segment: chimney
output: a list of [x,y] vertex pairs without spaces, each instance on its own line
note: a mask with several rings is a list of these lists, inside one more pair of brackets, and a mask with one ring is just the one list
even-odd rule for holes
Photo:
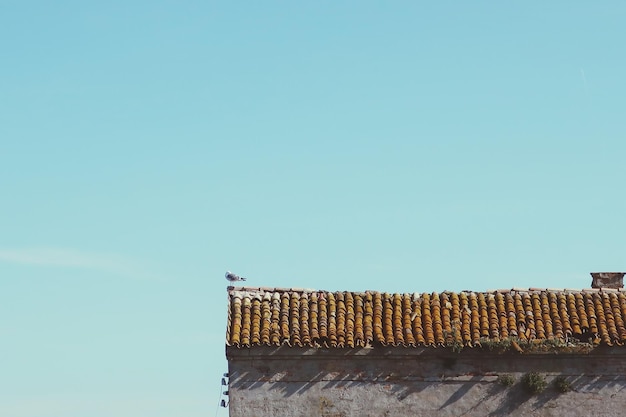
[[626,273],[624,272],[591,272],[592,280],[591,288],[609,288],[618,289],[624,287],[623,278]]

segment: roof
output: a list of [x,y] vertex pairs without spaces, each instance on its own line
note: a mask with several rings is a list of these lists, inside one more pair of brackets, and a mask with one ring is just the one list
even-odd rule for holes
[[626,340],[626,292],[621,289],[516,289],[481,292],[383,293],[375,291],[355,292],[337,292],[284,288],[228,287],[228,319],[226,345],[236,348],[248,348],[256,346],[282,346],[318,348],[348,348],[388,346],[419,347],[450,347],[458,349],[469,347],[509,348],[521,351],[534,347],[554,347],[565,348],[569,346],[623,345]]

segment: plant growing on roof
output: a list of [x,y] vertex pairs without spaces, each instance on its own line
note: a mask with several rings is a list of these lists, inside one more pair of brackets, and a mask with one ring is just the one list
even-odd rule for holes
[[510,350],[513,339],[509,337],[497,340],[493,340],[487,337],[481,337],[477,344],[479,346],[484,349],[487,349],[491,351],[497,351],[498,353],[502,353],[506,352]]
[[525,388],[528,392],[532,394],[536,394],[540,393],[547,387],[547,383],[545,377],[541,374],[537,372],[529,372],[522,377],[522,382]]
[[462,342],[456,340],[452,342],[450,343],[452,344],[448,344],[452,347],[452,351],[455,353],[459,353],[463,350],[464,346]]

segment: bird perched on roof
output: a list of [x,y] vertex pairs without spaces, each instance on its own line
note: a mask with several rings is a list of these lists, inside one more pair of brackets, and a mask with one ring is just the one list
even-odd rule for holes
[[239,276],[229,271],[227,271],[225,275],[226,279],[231,282],[240,281],[246,281],[246,278],[242,277]]

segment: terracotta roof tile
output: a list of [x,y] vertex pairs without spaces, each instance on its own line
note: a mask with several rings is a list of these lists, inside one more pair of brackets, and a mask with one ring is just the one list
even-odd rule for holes
[[626,292],[616,290],[518,289],[477,292],[465,291],[461,292],[388,294],[374,291],[358,292],[332,292],[293,288],[285,289],[254,287],[228,288],[229,307],[226,345],[242,348],[253,346],[279,346],[283,345],[303,347],[349,348],[381,345],[388,346],[444,346],[471,347],[493,342],[512,341],[529,344],[548,342],[565,344],[583,342],[608,345],[623,345],[626,341]]

